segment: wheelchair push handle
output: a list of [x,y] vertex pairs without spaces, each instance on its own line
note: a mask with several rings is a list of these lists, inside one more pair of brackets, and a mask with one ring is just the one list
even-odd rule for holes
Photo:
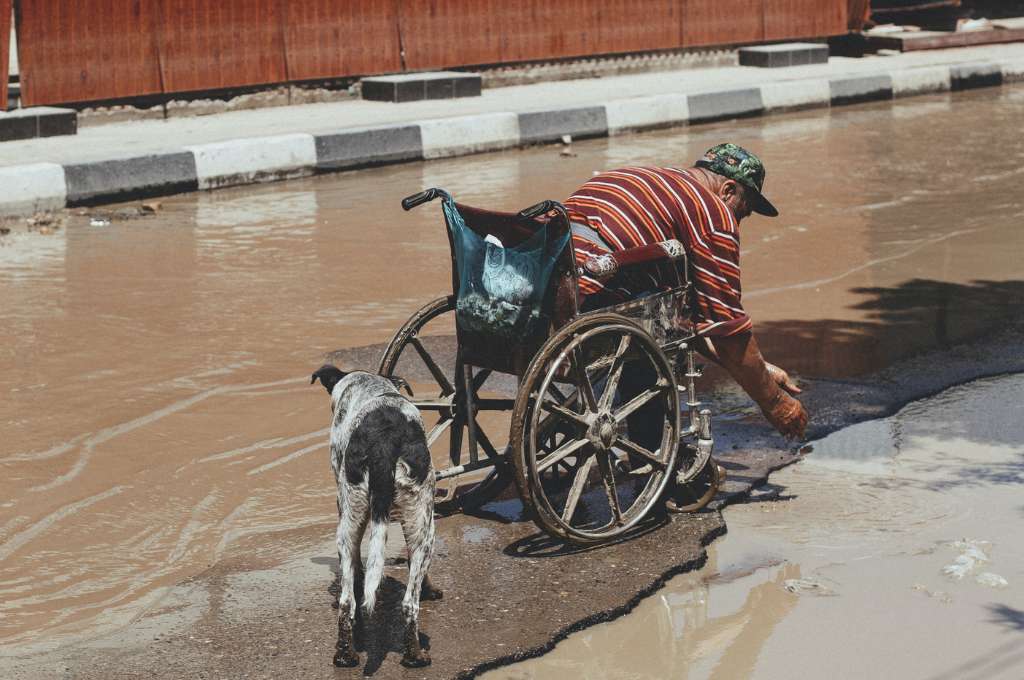
[[440,189],[435,188],[431,188],[426,190],[402,199],[401,204],[404,210],[408,211],[420,205],[434,200],[443,194]]
[[560,205],[556,202],[551,200],[546,200],[522,210],[518,213],[518,216],[523,219],[532,219],[538,217]]

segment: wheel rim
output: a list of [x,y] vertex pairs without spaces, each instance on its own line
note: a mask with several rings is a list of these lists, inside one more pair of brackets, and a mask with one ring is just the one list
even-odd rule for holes
[[[528,372],[531,405],[522,443],[529,495],[543,528],[578,542],[598,542],[623,533],[638,523],[655,506],[672,470],[678,445],[679,411],[677,394],[670,363],[648,334],[621,317],[607,315],[577,328],[540,352],[544,358]],[[628,432],[632,416],[649,404],[660,407],[661,438],[654,450],[636,441],[637,433]],[[622,402],[619,392],[626,392],[622,377],[628,367],[633,374],[629,391],[636,394]],[[638,384],[635,375],[641,362],[647,362],[650,384]],[[558,380],[573,375],[578,389],[560,390]]]
[[[463,465],[470,462],[468,429],[470,421],[465,395],[467,386],[477,397],[491,375],[491,370],[484,369],[474,372],[472,368],[463,366],[455,348],[454,355],[441,358],[440,345],[431,334],[439,325],[455,346],[454,297],[445,297],[431,302],[411,317],[395,335],[382,356],[378,373],[387,376],[397,375],[409,379],[405,372],[434,382],[425,394],[421,384],[413,401],[420,407],[435,468]],[[438,481],[439,503],[455,501],[463,507],[473,507],[490,499],[508,485],[509,477],[505,472],[503,454],[507,447],[496,448],[492,435],[503,427],[507,433],[507,418],[496,418],[503,424],[481,423],[481,412],[491,410],[478,406],[472,418],[481,457],[496,460],[495,467]],[[441,318],[451,313],[450,320]]]

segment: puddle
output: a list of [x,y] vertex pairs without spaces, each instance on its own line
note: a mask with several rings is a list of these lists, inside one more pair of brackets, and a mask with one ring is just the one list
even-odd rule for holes
[[[1024,234],[1007,201],[1019,192],[1018,170],[1024,150],[1019,128],[1021,93],[1008,89],[676,130],[577,143],[570,159],[547,147],[376,169],[164,199],[156,216],[126,220],[113,215],[109,227],[90,228],[88,215],[72,215],[57,233],[6,235],[0,243],[0,429],[0,650],[21,653],[36,641],[55,646],[117,629],[159,602],[167,587],[208,569],[244,538],[314,524],[331,533],[336,508],[327,455],[328,404],[321,388],[308,386],[308,374],[336,349],[362,347],[363,365],[374,365],[379,347],[420,305],[451,290],[448,243],[436,205],[405,214],[399,198],[428,186],[445,186],[463,203],[513,211],[547,198],[563,198],[595,171],[625,164],[686,164],[725,138],[759,151],[769,167],[767,188],[785,217],[744,222],[744,297],[767,357],[798,375],[841,380],[865,374],[921,349],[939,347],[1000,327],[1023,311],[1020,263]],[[887,490],[869,486],[846,491],[847,477],[820,465],[816,483],[868,508]],[[1002,567],[1004,545],[996,545],[993,572],[1008,579],[1010,593],[1021,578]],[[950,504],[928,501],[925,525],[956,512]],[[773,586],[762,589],[780,611],[794,605]],[[285,550],[269,539],[255,553],[285,558]],[[865,444],[863,464],[883,465],[887,459]],[[514,502],[492,508],[495,517],[518,518]],[[994,134],[1003,140],[999,154],[979,154]],[[805,578],[780,565],[768,580]],[[916,517],[920,502],[907,499],[905,513]],[[504,443],[503,424],[494,424],[496,447]],[[906,432],[891,441],[905,456]],[[880,516],[870,524],[880,531],[893,523]],[[824,441],[813,456],[832,461]],[[982,471],[964,478],[997,484]],[[884,440],[885,433],[866,434],[856,442]],[[836,527],[857,507],[835,513]],[[921,146],[924,139],[944,139],[941,145]]]
[[485,678],[749,678],[805,677],[1018,678],[1024,661],[1024,544],[1019,541],[1024,483],[1024,374],[973,382],[908,406],[890,418],[842,430],[816,443],[805,461],[771,475],[771,488],[726,511],[729,533],[709,548],[709,563],[701,571],[678,577],[624,618],[572,635],[547,656],[486,674]]

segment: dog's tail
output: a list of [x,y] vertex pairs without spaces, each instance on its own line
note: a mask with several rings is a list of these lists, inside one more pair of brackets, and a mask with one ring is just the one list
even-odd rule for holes
[[377,592],[383,578],[385,563],[385,550],[388,532],[389,514],[395,496],[395,467],[388,457],[382,456],[371,459],[369,486],[370,500],[369,541],[364,580],[363,607],[367,614],[372,613],[375,606]]

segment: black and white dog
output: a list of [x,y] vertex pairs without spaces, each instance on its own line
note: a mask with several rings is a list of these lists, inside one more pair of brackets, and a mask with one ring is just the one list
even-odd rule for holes
[[373,611],[385,564],[385,547],[392,508],[402,527],[409,553],[409,576],[402,607],[405,623],[405,649],[402,664],[411,668],[430,664],[430,657],[419,645],[418,625],[419,599],[438,599],[442,594],[432,587],[427,576],[435,536],[434,510],[435,477],[419,410],[398,391],[406,382],[360,371],[347,373],[327,364],[312,374],[311,384],[319,379],[332,398],[333,421],[330,433],[331,465],[336,478],[339,519],[336,536],[341,576],[337,648],[334,660],[335,666],[358,666],[359,659],[353,648],[352,631],[357,607],[355,586],[361,565],[360,546],[364,531],[369,527],[369,543],[363,590],[363,609],[368,614]]

